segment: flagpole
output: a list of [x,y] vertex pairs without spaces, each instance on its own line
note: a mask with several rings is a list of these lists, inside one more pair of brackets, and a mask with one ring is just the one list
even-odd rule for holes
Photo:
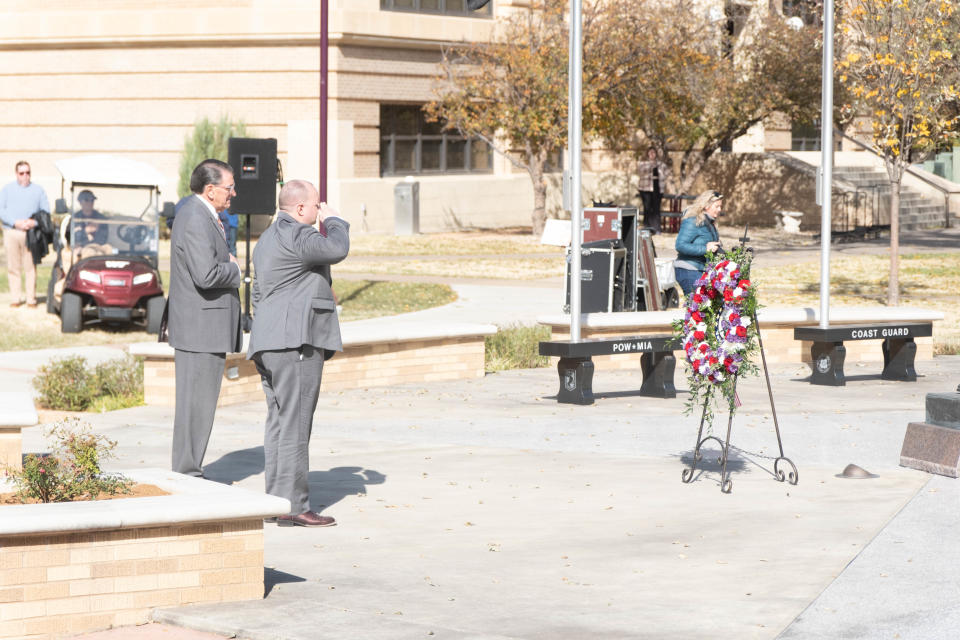
[[821,209],[821,263],[819,327],[825,329],[829,327],[830,264],[832,198],[833,148],[833,70],[834,0],[825,0],[823,19],[824,26],[823,37],[821,128],[821,158],[817,196]]
[[570,341],[579,341],[581,337],[581,264],[582,214],[581,194],[582,110],[582,0],[571,0],[569,62],[568,146],[570,154],[571,176],[570,188],[571,236],[570,297]]

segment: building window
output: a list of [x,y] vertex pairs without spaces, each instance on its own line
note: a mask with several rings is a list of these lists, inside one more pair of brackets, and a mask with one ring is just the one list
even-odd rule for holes
[[[821,151],[821,129],[819,117],[811,123],[792,122],[791,126],[792,132],[792,139],[791,150],[796,151]],[[835,151],[841,150],[841,140],[835,136],[834,139]]]
[[395,11],[404,11],[477,17],[492,17],[492,1],[482,8],[474,11],[469,10],[467,6],[467,0],[380,0],[381,9]]
[[441,123],[427,121],[419,105],[380,105],[380,159],[382,176],[421,174],[488,173],[492,171],[492,154],[490,146],[481,140],[465,138],[453,132],[444,132]]

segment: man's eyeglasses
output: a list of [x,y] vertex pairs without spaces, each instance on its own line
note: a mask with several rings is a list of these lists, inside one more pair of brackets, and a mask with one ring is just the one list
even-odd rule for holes
[[233,192],[235,188],[235,184],[233,184],[228,186],[218,185],[212,185],[213,187],[218,188],[225,189],[229,194],[229,192]]
[[26,171],[18,171],[18,175],[30,175],[32,171],[28,170]]

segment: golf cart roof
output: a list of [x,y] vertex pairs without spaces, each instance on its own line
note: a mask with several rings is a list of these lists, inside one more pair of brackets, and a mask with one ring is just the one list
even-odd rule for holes
[[56,161],[55,165],[64,180],[78,186],[148,187],[158,188],[166,182],[165,177],[152,166],[144,162],[123,157],[104,154],[89,154]]

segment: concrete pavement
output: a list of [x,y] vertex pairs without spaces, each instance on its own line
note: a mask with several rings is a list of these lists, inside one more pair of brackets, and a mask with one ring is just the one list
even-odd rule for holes
[[[171,640],[205,640],[213,636],[259,639],[374,638],[953,638],[956,633],[960,553],[951,542],[960,520],[960,484],[897,466],[906,423],[923,419],[925,394],[954,390],[960,380],[960,355],[920,363],[917,383],[882,382],[878,368],[849,366],[846,388],[811,387],[804,367],[780,366],[771,375],[785,452],[800,468],[796,487],[774,481],[771,469],[777,448],[763,378],[743,380],[739,392],[743,404],[733,424],[732,495],[721,495],[714,452],[692,484],[682,484],[679,473],[691,459],[698,417],[684,415],[683,368],[677,372],[678,397],[669,401],[639,397],[640,371],[595,374],[596,404],[587,408],[556,404],[556,371],[549,369],[503,372],[476,380],[345,391],[321,396],[310,454],[313,507],[339,519],[338,527],[318,530],[265,526],[266,597],[256,602],[156,610],[157,625],[92,634],[89,640],[161,637]],[[259,490],[263,487],[262,426],[266,408],[254,403],[220,409],[204,468],[211,479]],[[403,321],[529,322],[560,304],[560,290],[531,283],[506,289],[472,283],[456,283],[457,303],[407,316]],[[120,444],[112,469],[168,465],[173,410],[139,407],[85,418]],[[25,385],[51,352],[0,354],[0,379],[10,388]],[[851,461],[880,476],[869,481],[835,477]],[[25,451],[44,450],[39,428],[25,431]],[[79,350],[92,359],[116,356],[110,348],[94,347]],[[722,413],[714,432],[726,431]]]
[[[853,371],[845,388],[810,387],[801,367],[781,367],[773,371],[773,386],[786,453],[800,467],[800,483],[796,487],[776,482],[771,472],[776,443],[763,379],[745,379],[733,432],[733,494],[720,494],[714,454],[692,484],[682,484],[679,475],[693,448],[697,419],[682,415],[685,393],[667,401],[636,396],[640,373],[596,373],[594,407],[574,407],[555,403],[556,373],[549,369],[504,372],[476,380],[348,391],[321,396],[311,454],[313,506],[340,521],[336,528],[316,530],[265,525],[267,597],[255,602],[157,610],[154,618],[178,627],[254,639],[377,638],[722,638],[891,637],[952,637],[957,610],[946,607],[960,578],[949,535],[955,529],[960,493],[956,482],[898,467],[899,451],[907,422],[922,419],[925,393],[955,388],[960,376],[960,357],[947,357],[923,364],[917,384],[885,382],[867,366]],[[261,431],[265,408],[256,403],[220,409],[204,472],[214,480],[262,489]],[[120,443],[113,468],[167,465],[172,419],[171,410],[141,407],[88,417],[92,424]],[[870,481],[834,477],[851,461],[879,475]],[[36,429],[29,431],[24,448],[42,448]],[[865,583],[871,595],[885,593],[884,599],[864,604]]]

